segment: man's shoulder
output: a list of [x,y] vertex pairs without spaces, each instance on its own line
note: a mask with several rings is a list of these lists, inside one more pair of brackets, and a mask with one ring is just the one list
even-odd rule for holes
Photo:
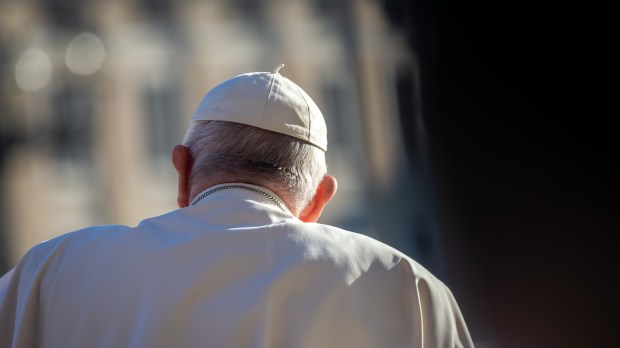
[[131,231],[133,228],[128,226],[120,225],[97,225],[83,228],[62,234],[39,243],[30,248],[23,258],[39,258],[44,257],[66,248],[70,244],[94,242],[98,239],[111,237],[120,233]]
[[428,270],[414,259],[397,248],[370,236],[329,225],[317,223],[301,223],[297,239],[317,255],[330,256],[341,260],[345,259],[352,260],[364,268],[369,268],[373,265],[380,266],[387,271],[398,271],[412,280],[417,281],[421,280],[441,286],[445,285]]
[[344,249],[355,250],[362,252],[369,251],[373,251],[392,255],[400,257],[408,257],[396,248],[370,236],[360,233],[329,225],[318,223],[300,223],[303,225],[300,229],[304,233],[311,236],[315,239],[328,243],[333,243]]
[[68,242],[73,243],[95,241],[99,242],[103,239],[111,240],[131,236],[136,230],[148,230],[153,228],[153,226],[160,224],[166,225],[172,219],[177,223],[183,220],[179,219],[181,209],[177,209],[158,215],[146,218],[142,220],[135,226],[116,224],[94,225],[75,230],[58,236],[42,242],[35,246],[35,248],[48,248],[59,244]]
[[41,246],[52,245],[63,242],[77,240],[101,237],[108,236],[112,233],[117,233],[128,232],[135,228],[129,226],[123,225],[95,225],[78,229],[58,236],[45,241],[39,244]]
[[31,247],[20,259],[15,267],[4,278],[7,283],[12,277],[12,273],[16,273],[21,277],[37,277],[37,274],[47,268],[56,260],[60,260],[66,253],[67,249],[74,248],[86,244],[101,245],[101,239],[132,229],[131,227],[119,225],[101,225],[99,226],[92,226],[65,233],[38,243]]

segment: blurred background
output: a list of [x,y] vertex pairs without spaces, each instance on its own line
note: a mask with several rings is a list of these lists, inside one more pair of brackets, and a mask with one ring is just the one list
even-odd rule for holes
[[[415,110],[420,103],[416,88],[418,70],[416,58],[403,33],[391,23],[385,5],[375,1],[354,1],[350,2],[308,1],[39,1],[2,1],[2,68],[3,206],[3,268],[13,264],[32,245],[62,233],[94,224],[136,224],[144,218],[176,209],[176,175],[170,163],[171,150],[182,138],[194,110],[206,92],[225,79],[249,71],[272,71],[280,62],[285,64],[282,74],[297,82],[313,97],[326,115],[329,132],[328,168],[340,181],[340,191],[322,221],[376,237],[416,255],[437,271],[442,273],[442,259],[432,209],[425,201],[424,164],[418,153],[424,148],[424,127]],[[403,137],[403,131],[420,133],[413,141]]]
[[58,235],[95,224],[138,224],[142,219],[176,209],[176,177],[169,160],[172,147],[181,141],[191,116],[204,94],[222,80],[249,71],[270,71],[283,62],[281,73],[303,87],[324,111],[329,131],[328,171],[339,179],[339,191],[320,221],[365,234],[404,251],[442,279],[455,293],[477,347],[600,347],[611,321],[600,321],[610,311],[600,293],[615,293],[608,283],[602,291],[592,290],[589,279],[609,278],[607,255],[601,248],[594,251],[590,236],[606,231],[610,205],[598,194],[612,174],[601,164],[610,162],[602,150],[590,151],[593,139],[601,140],[588,117],[571,117],[577,107],[569,83],[578,71],[566,75],[569,55],[554,53],[584,34],[570,26],[569,19],[551,21],[543,4],[409,0],[203,0],[107,0],[0,0],[0,274],[8,271],[31,246]]

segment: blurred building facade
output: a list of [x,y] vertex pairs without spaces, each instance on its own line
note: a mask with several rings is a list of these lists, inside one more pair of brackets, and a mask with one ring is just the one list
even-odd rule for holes
[[[318,0],[272,1],[178,1],[150,0],[120,1],[0,0],[0,195],[0,240],[5,272],[32,246],[57,235],[95,224],[136,224],[142,219],[176,209],[176,177],[169,160],[171,147],[181,141],[195,107],[210,88],[232,76],[251,71],[270,71],[280,63],[286,64],[281,73],[301,85],[315,100],[325,115],[329,132],[328,171],[339,179],[339,191],[320,221],[369,235],[408,253],[440,276],[442,272],[441,248],[425,161],[425,136],[417,87],[418,79],[415,54],[391,25],[379,1],[357,0],[331,2]],[[404,141],[403,132],[413,132],[414,143]]]

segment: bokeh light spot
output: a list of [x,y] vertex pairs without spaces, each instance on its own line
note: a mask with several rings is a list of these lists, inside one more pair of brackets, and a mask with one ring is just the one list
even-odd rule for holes
[[74,73],[82,75],[90,75],[97,71],[102,65],[105,59],[106,54],[103,42],[95,35],[91,33],[81,33],[72,40],[67,49],[66,56],[66,63],[68,68]]
[[47,54],[39,49],[30,49],[22,54],[22,55],[17,62],[15,69],[15,76],[17,84],[22,90],[31,92],[39,90],[45,87],[48,83],[52,74],[52,64]]

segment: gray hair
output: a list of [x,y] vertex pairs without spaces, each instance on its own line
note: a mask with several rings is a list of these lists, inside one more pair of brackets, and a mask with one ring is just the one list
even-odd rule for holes
[[242,124],[223,121],[193,121],[182,143],[190,149],[193,160],[192,170],[190,176],[190,185],[204,185],[208,182],[225,178],[227,182],[240,182],[258,185],[270,184],[287,197],[292,212],[296,214],[305,208],[313,197],[319,184],[326,172],[325,156],[324,151],[298,138]]

